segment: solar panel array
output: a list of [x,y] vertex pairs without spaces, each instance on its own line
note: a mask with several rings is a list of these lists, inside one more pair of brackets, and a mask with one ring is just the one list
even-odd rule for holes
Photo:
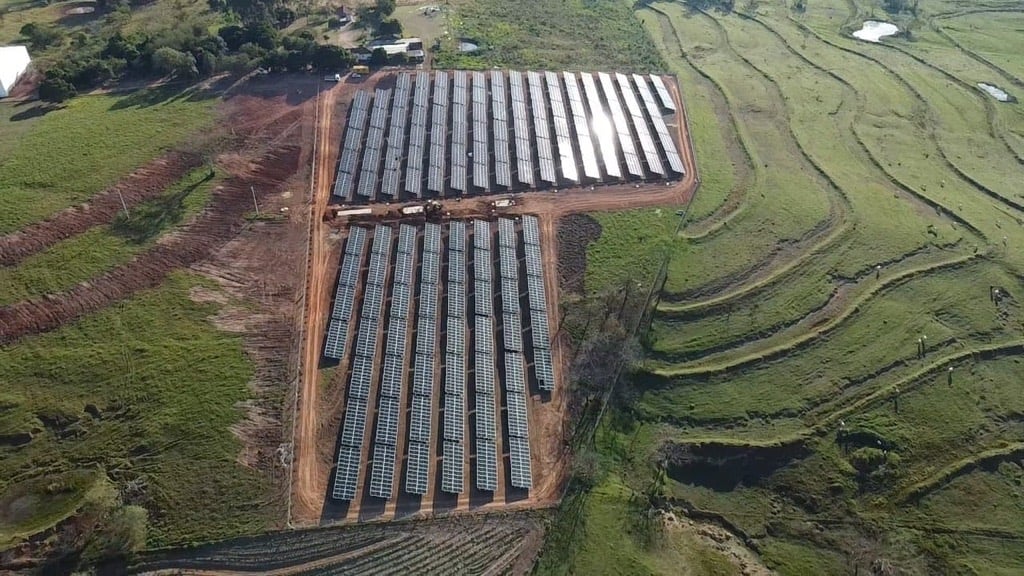
[[417,495],[427,494],[429,481],[431,432],[433,428],[434,416],[432,408],[433,398],[437,325],[437,306],[439,294],[442,227],[438,224],[427,223],[424,228],[424,237],[421,268],[420,291],[413,376],[413,392],[409,431],[409,461],[406,478],[406,492]]
[[324,357],[340,360],[343,356],[357,288],[363,253],[365,247],[366,233],[364,228],[354,228],[350,234],[346,243],[346,248],[342,256],[338,285],[336,291],[325,344]]
[[544,187],[572,186],[587,183],[675,178],[685,173],[678,149],[661,113],[676,108],[661,76],[650,76],[659,99],[649,106],[644,92],[652,93],[645,77],[598,73],[597,79],[589,73],[495,71],[481,72],[398,73],[394,90],[359,91],[352,102],[333,193],[342,202],[393,201],[427,196],[458,196],[480,193],[498,193]]
[[[340,500],[356,500],[361,477],[368,485],[369,496],[390,501],[395,497],[396,471],[403,457],[399,433],[405,417],[405,492],[422,496],[435,489],[455,495],[466,491],[467,461],[474,461],[475,489],[492,492],[499,488],[501,455],[507,450],[511,487],[528,490],[532,488],[528,412],[531,376],[550,371],[551,357],[545,310],[540,313],[534,308],[545,305],[539,223],[533,216],[522,218],[522,242],[516,220],[460,222],[451,222],[447,227],[436,224],[385,226],[351,228],[339,268],[339,286],[328,333],[341,328],[343,342],[349,325],[357,329],[348,378],[346,406],[339,437],[338,459],[330,496]],[[520,269],[524,269],[529,290],[529,313],[520,307]],[[443,346],[443,384],[440,398],[435,398],[438,348]],[[467,301],[468,283],[473,281],[473,299],[490,303],[481,312]],[[434,441],[441,445],[441,470],[434,469]],[[500,282],[502,294],[500,311],[492,304]],[[411,375],[411,396],[403,389],[407,372]],[[440,487],[431,487],[431,473],[439,474]],[[550,375],[537,384],[542,388],[554,382]],[[367,454],[369,469],[363,477],[363,454]],[[504,410],[496,387],[503,386]],[[466,429],[468,414],[473,415],[471,431]],[[410,343],[408,334],[415,330],[415,340]],[[354,298],[361,285],[362,299]],[[533,339],[523,338],[529,329]],[[525,253],[526,265],[518,258]]]
[[520,308],[518,276],[519,264],[515,247],[518,243],[514,221],[500,218],[498,223],[500,258],[500,272],[502,280],[502,330],[504,338],[504,375],[503,382],[505,391],[507,428],[510,439],[528,439],[525,443],[525,454],[519,454],[520,458],[510,458],[510,468],[513,488],[530,489],[532,485],[532,478],[529,466],[523,469],[521,465],[524,457],[528,463],[530,459],[528,437],[527,394],[520,313]]
[[534,357],[534,372],[539,389],[546,391],[553,391],[555,385],[550,346],[550,334],[547,309],[547,301],[543,273],[543,261],[541,253],[539,223],[535,216],[525,215],[522,219],[527,276],[528,298],[530,307],[531,335]]
[[[361,450],[365,433],[370,389],[372,384],[373,360],[377,345],[378,319],[381,313],[382,297],[373,298],[365,296],[359,321],[356,352],[349,377],[348,396],[339,449],[338,466],[331,494],[335,499],[350,500],[355,497],[361,465]],[[383,293],[391,246],[392,234],[391,228],[379,224],[375,229],[371,251],[370,263],[364,295]],[[360,257],[366,234],[363,228],[354,228],[343,258]],[[371,491],[382,493],[385,489],[382,484],[386,475],[384,469],[376,470],[385,460],[383,454],[379,461],[375,455],[374,471],[371,475]],[[378,421],[378,436],[387,437],[387,430],[382,431]],[[390,483],[385,490],[390,495]],[[397,437],[397,423],[394,431]],[[353,460],[353,449],[356,456]]]

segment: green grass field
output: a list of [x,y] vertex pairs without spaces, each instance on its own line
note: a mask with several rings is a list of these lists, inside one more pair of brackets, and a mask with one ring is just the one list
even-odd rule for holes
[[[667,70],[679,76],[703,180],[685,228],[677,236],[672,207],[596,215],[602,236],[588,248],[587,291],[621,290],[624,281],[653,277],[668,252],[668,275],[645,339],[645,358],[627,384],[634,389],[598,429],[598,480],[580,505],[570,503],[561,515],[579,521],[571,537],[561,520],[540,565],[542,573],[678,573],[692,566],[633,537],[628,526],[659,462],[669,471],[660,508],[693,507],[714,514],[749,537],[761,562],[783,574],[853,574],[880,560],[906,573],[1015,573],[1022,531],[1020,499],[1022,426],[1019,352],[1024,341],[1021,282],[1024,210],[1019,183],[1024,177],[1024,108],[1018,103],[1000,104],[976,88],[978,82],[996,83],[1012,93],[1020,86],[1018,5],[998,1],[973,10],[951,3],[924,6],[916,24],[908,13],[894,19],[914,26],[914,39],[891,38],[876,46],[849,37],[870,14],[882,19],[882,9],[871,2],[824,0],[799,11],[783,2],[747,2],[733,12],[692,10],[681,3],[657,2],[633,11]],[[480,1],[457,10],[455,28],[492,46],[472,64],[584,68],[607,50],[604,41],[587,44],[578,33],[505,15]],[[541,13],[554,22],[582,22],[591,17],[583,6],[568,3]],[[512,40],[533,33],[538,48],[489,40],[485,26]],[[689,465],[672,465],[671,450],[706,451]],[[543,48],[579,45],[573,65]],[[714,456],[724,449],[758,464],[736,467]],[[630,65],[619,51],[596,66],[603,70]],[[715,574],[723,566],[713,562],[693,573]],[[790,446],[790,457],[771,455]]]

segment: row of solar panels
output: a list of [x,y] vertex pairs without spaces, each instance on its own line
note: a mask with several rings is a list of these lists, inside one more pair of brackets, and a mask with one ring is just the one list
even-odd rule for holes
[[[361,449],[365,435],[368,406],[373,370],[373,357],[377,346],[378,320],[382,311],[384,284],[390,255],[392,232],[390,227],[379,225],[375,228],[371,251],[369,271],[365,288],[355,354],[350,375],[345,416],[342,429],[338,460],[338,468],[332,488],[332,495],[335,499],[350,500],[355,498],[358,478],[361,466]],[[362,246],[353,244],[351,253],[347,244],[344,260],[356,253],[361,254]],[[353,230],[358,238],[365,238],[365,232],[357,233]],[[361,245],[366,241],[355,240]],[[349,245],[354,241],[350,236]]]
[[452,222],[449,229],[448,272],[448,295],[447,338],[444,393],[443,450],[441,490],[454,495],[464,492],[464,415],[466,407],[465,395],[466,389],[465,343],[466,335],[464,320],[466,294],[465,253],[465,222]]
[[475,349],[475,406],[477,458],[476,486],[480,491],[495,491],[498,485],[496,431],[495,362],[492,287],[491,225],[487,222],[475,219],[473,236],[474,254],[473,264],[474,272],[475,312],[473,329]]
[[[651,93],[651,81],[663,108],[675,111],[675,106],[661,76],[629,76],[600,73],[596,76],[586,73],[527,72],[525,83],[521,72],[496,70],[491,72],[436,72],[432,80],[426,72],[400,74],[395,89],[377,89],[373,98],[361,90],[353,101],[333,194],[343,201],[393,200],[405,194],[419,198],[426,192],[442,195],[459,195],[536,186],[535,169],[542,183],[553,186],[630,178],[668,178],[684,174],[682,161],[656,101],[648,106],[644,93]],[[643,162],[637,152],[634,136],[643,154]],[[639,107],[638,92],[646,105]],[[467,178],[472,167],[472,187]],[[651,125],[659,138],[652,138]],[[528,101],[533,115],[527,114]],[[620,92],[628,113],[623,109]],[[430,138],[427,143],[428,117]]]
[[539,389],[553,392],[555,384],[550,344],[551,340],[548,320],[546,295],[543,272],[543,261],[540,243],[539,221],[535,216],[527,215],[522,218],[527,277],[528,297],[530,309],[535,374]]
[[[510,440],[510,473],[512,486],[521,489],[532,489],[532,472],[530,463],[529,432],[527,413],[527,393],[520,313],[518,274],[519,264],[516,249],[518,242],[514,221],[507,219],[498,219],[499,243],[499,263],[502,282],[502,300],[505,371],[504,379],[508,429]],[[517,441],[517,451],[512,453],[512,439]]]

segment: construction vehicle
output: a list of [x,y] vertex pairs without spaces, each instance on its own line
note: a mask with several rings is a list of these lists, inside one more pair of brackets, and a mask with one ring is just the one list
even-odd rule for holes
[[355,65],[352,69],[353,75],[367,75],[371,72],[369,66],[365,65]]

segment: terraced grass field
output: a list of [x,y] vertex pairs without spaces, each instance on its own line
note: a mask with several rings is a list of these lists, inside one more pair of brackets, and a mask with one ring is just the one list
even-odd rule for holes
[[653,315],[643,364],[629,382],[637,398],[606,423],[607,446],[631,446],[612,464],[635,492],[645,490],[654,468],[667,472],[660,508],[708,511],[745,538],[767,566],[783,574],[853,573],[883,564],[908,573],[1019,573],[1024,540],[1022,383],[1024,230],[1022,137],[1024,125],[1020,103],[1001,103],[976,87],[986,81],[1013,93],[1022,87],[1010,61],[1021,38],[1011,30],[1022,10],[1018,3],[929,4],[918,13],[888,16],[914,33],[873,44],[851,38],[863,19],[883,17],[882,7],[871,2],[824,0],[807,3],[802,11],[784,2],[747,2],[731,11],[658,1],[636,12],[680,83],[693,124],[698,160],[713,197],[693,212],[671,257],[667,281]]

